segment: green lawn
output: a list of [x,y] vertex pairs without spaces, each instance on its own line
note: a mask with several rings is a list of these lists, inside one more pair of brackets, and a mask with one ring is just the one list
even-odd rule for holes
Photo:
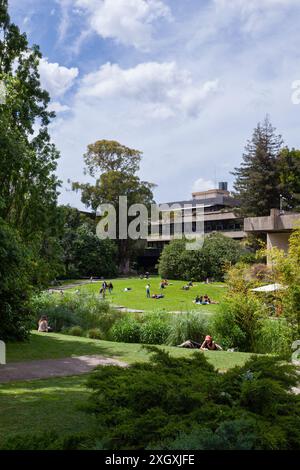
[[[36,332],[32,332],[29,342],[21,343],[7,343],[7,362],[29,361],[36,359],[45,359],[97,354],[118,359],[130,363],[141,361],[147,361],[149,358],[149,354],[141,344],[123,343],[88,339],[90,338],[72,336],[54,333],[46,334]],[[234,353],[222,351],[218,352],[209,351],[204,353],[212,364],[219,369],[227,369],[236,365],[242,365],[251,355],[247,353]],[[194,352],[191,350],[167,346],[160,346],[168,351],[175,357],[179,357],[188,356]],[[203,355],[203,352],[198,353]]]
[[4,438],[11,437],[17,434],[27,434],[51,431],[55,431],[62,435],[78,433],[88,431],[93,424],[93,417],[80,410],[80,406],[87,400],[90,391],[85,387],[86,375],[80,376],[61,378],[54,378],[43,380],[37,380],[0,385],[0,450],[1,448],[1,442]]
[[[80,405],[87,400],[89,392],[85,385],[86,375],[72,377],[35,380],[0,385],[0,450],[2,438],[19,434],[35,433],[53,430],[62,435],[84,432],[90,430],[93,423],[93,418],[80,410]],[[7,345],[7,362],[28,361],[35,359],[57,358],[85,354],[98,354],[116,358],[130,363],[149,360],[149,353],[138,344],[129,344],[95,340],[58,334],[44,334],[33,332],[28,343],[11,343]],[[205,352],[208,360],[218,368],[222,370],[242,364],[251,356],[247,353]],[[195,352],[191,350],[162,346],[175,357],[182,357],[191,355]]]
[[[160,310],[171,311],[187,311],[196,310],[205,313],[211,313],[217,311],[218,305],[195,305],[193,301],[197,295],[207,295],[213,300],[220,301],[226,292],[226,285],[223,283],[215,283],[211,284],[197,283],[187,291],[181,290],[182,286],[186,284],[184,281],[169,281],[171,285],[162,290],[160,288],[160,277],[151,277],[149,281],[151,289],[151,295],[161,293],[165,296],[163,299],[146,299],[146,286],[148,281],[146,279],[132,278],[125,278],[112,280],[114,288],[111,296],[107,291],[106,299],[115,305],[122,306],[129,308],[150,311]],[[98,281],[91,284],[77,287],[80,291],[99,293],[102,282]],[[131,288],[132,290],[125,292],[124,288]],[[74,292],[77,288],[69,290]]]

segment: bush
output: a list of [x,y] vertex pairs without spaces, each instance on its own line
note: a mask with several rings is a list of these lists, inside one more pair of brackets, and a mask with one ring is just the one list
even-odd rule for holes
[[110,335],[113,340],[119,342],[136,343],[140,343],[141,331],[141,324],[136,320],[130,317],[126,317],[114,324],[110,331]]
[[[149,363],[141,363],[133,365],[129,368],[119,368],[112,366],[97,369],[91,375],[87,385],[92,391],[87,407],[87,411],[93,413],[98,424],[95,433],[95,441],[101,441],[100,447],[104,449],[160,449],[162,443],[171,443],[194,432],[192,447],[188,438],[180,445],[182,449],[231,449],[236,447],[240,449],[298,449],[300,445],[300,396],[290,393],[290,388],[298,383],[298,376],[296,367],[273,357],[254,357],[241,367],[237,367],[221,375],[207,361],[204,355],[196,352],[190,358],[173,358],[164,351],[151,347],[154,354]],[[201,426],[202,432],[195,436]]]
[[61,331],[77,325],[81,327],[83,330],[87,330],[96,328],[100,328],[104,335],[106,335],[114,323],[122,317],[122,313],[110,307],[109,303],[105,302],[96,295],[83,293],[75,294],[68,293],[60,294],[50,294],[42,294],[35,298],[32,303],[32,308],[37,321],[43,314],[48,316],[50,326],[56,331]]
[[84,332],[82,328],[79,326],[73,326],[67,330],[67,334],[73,336],[77,336],[81,337],[84,336]]
[[260,327],[259,322],[266,313],[264,307],[259,299],[250,294],[231,293],[220,305],[219,310],[213,318],[213,327],[217,341],[225,348],[230,348],[234,347],[242,351],[250,352],[255,351],[255,339]]
[[99,328],[96,328],[88,330],[87,335],[89,338],[93,339],[97,339],[99,340],[104,339],[104,336],[102,332]]
[[166,343],[170,331],[170,327],[166,320],[158,316],[150,316],[150,318],[148,319],[141,325],[140,338],[141,343],[150,344],[162,344]]
[[293,340],[293,330],[284,318],[269,318],[261,321],[258,333],[255,342],[255,352],[260,353],[289,354],[291,354],[291,347]]
[[168,338],[167,343],[174,346],[180,344],[185,341],[189,339],[197,342],[202,343],[206,335],[212,332],[207,318],[200,314],[195,312],[179,314],[172,318],[173,319],[170,325],[170,330]]
[[170,244],[165,246],[159,261],[159,273],[162,278],[181,279],[200,281],[208,277],[218,280],[223,280],[226,266],[234,264],[237,262],[245,251],[240,243],[221,234],[214,233],[205,238],[202,248],[198,250],[187,250],[186,247],[187,240],[173,240]]

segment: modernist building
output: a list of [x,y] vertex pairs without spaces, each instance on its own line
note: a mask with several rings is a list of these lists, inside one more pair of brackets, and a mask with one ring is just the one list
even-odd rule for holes
[[[147,239],[147,247],[144,256],[143,264],[150,265],[156,262],[164,246],[176,237],[175,233],[178,232],[178,224],[177,220],[183,220],[190,223],[191,233],[197,233],[197,208],[201,207],[203,212],[202,216],[204,233],[206,235],[216,232],[237,240],[242,240],[245,236],[243,224],[243,219],[236,216],[234,209],[239,206],[239,202],[230,193],[227,188],[227,183],[222,182],[217,189],[210,190],[192,193],[192,199],[183,201],[170,202],[159,206],[162,215],[160,219],[154,222],[152,220],[150,228],[151,232]],[[166,219],[163,214],[167,214]]]
[[253,217],[244,219],[244,229],[246,234],[255,234],[262,233],[266,235],[267,241],[267,248],[277,247],[287,252],[289,244],[289,238],[292,232],[300,223],[300,213],[284,212],[277,209],[271,209],[270,215],[263,217]]

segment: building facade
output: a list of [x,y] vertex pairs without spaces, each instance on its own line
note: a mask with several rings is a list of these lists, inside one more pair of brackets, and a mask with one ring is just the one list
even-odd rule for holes
[[[202,230],[205,236],[215,232],[237,240],[242,240],[245,236],[243,219],[238,217],[234,211],[239,205],[239,201],[234,198],[227,189],[227,183],[221,182],[218,189],[214,189],[192,193],[192,199],[183,201],[176,201],[159,205],[161,216],[159,220],[151,221],[150,233],[147,239],[147,247],[144,254],[144,264],[149,266],[156,263],[165,245],[175,238],[178,231],[178,224],[182,224],[182,220],[189,223],[191,233],[197,233],[197,208],[201,207],[202,215]],[[187,233],[182,226],[182,232]]]

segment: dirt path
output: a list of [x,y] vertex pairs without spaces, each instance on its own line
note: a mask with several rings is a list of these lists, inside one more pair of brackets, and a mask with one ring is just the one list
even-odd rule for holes
[[22,381],[36,379],[44,379],[54,377],[60,377],[84,374],[89,372],[97,366],[114,365],[122,367],[128,367],[127,363],[110,358],[96,355],[92,355],[88,356],[82,356],[57,359],[37,360],[25,362],[17,362],[0,366],[0,383],[5,383],[17,381]]

